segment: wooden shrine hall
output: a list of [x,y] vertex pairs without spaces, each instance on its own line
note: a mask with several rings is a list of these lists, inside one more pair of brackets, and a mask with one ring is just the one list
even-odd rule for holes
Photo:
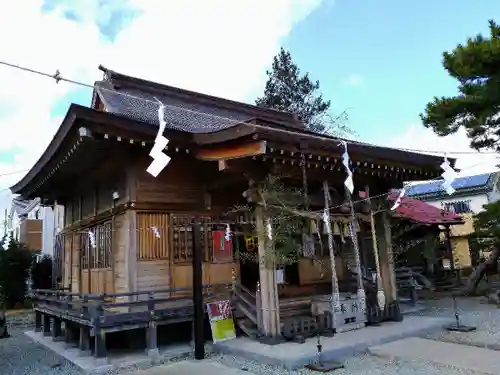
[[[156,326],[193,319],[191,301],[193,244],[192,225],[194,220],[201,222],[204,291],[206,300],[231,298],[238,329],[252,337],[292,337],[319,328],[336,332],[364,326],[367,320],[401,320],[391,247],[391,223],[397,219],[385,194],[405,181],[433,179],[440,175],[441,158],[349,141],[347,145],[354,186],[353,194],[345,190],[346,171],[341,159],[345,149],[339,139],[312,133],[294,115],[189,91],[128,76],[100,67],[104,74],[102,81],[96,82],[90,109],[73,104],[46,150],[32,168],[11,190],[25,199],[40,197],[45,205],[64,205],[64,226],[57,234],[54,259],[63,290],[37,292],[37,328],[56,337],[63,334],[60,324],[64,321],[66,340],[78,340],[82,351],[92,346],[95,356],[105,356],[107,332],[145,329],[148,348],[157,349]],[[149,154],[158,131],[159,101],[163,104],[163,115],[167,125],[163,135],[170,141],[165,151],[171,161],[156,178],[145,172],[152,160]],[[366,266],[377,269],[375,280],[363,273]],[[444,213],[443,220],[455,220],[455,215]]]

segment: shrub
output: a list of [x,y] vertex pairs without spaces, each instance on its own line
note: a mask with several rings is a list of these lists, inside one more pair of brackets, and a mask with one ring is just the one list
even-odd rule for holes
[[0,299],[8,309],[17,305],[24,304],[27,290],[27,282],[29,278],[29,271],[34,259],[35,254],[13,238],[11,236],[8,248],[4,251],[3,246],[5,238],[1,241],[0,258]]
[[32,283],[31,285],[32,289],[51,289],[52,285],[52,259],[49,255],[44,255],[38,263],[34,262],[31,268],[31,279]]

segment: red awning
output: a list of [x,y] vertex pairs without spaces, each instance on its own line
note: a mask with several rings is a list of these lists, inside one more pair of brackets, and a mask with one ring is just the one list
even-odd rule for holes
[[[394,216],[403,218],[427,225],[442,225],[463,224],[464,222],[460,215],[455,213],[442,210],[423,201],[404,196],[401,200],[401,203],[394,212]],[[399,192],[393,192],[388,195],[388,200],[393,203],[398,198]]]

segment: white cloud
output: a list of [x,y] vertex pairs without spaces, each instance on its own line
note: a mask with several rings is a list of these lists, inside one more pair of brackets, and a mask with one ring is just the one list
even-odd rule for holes
[[[17,64],[52,73],[59,69],[64,77],[90,82],[100,78],[101,74],[97,69],[98,64],[129,74],[185,88],[244,101],[249,94],[262,84],[262,73],[280,46],[281,40],[289,34],[294,24],[302,20],[321,4],[321,0],[213,0],[188,0],[175,2],[158,0],[130,0],[128,4],[137,9],[137,16],[111,41],[101,35],[97,24],[111,18],[102,14],[124,4],[119,1],[102,2],[97,0],[77,1],[63,4],[49,13],[41,13],[42,0],[16,1],[0,12],[0,43],[1,58]],[[29,168],[44,150],[58,126],[60,119],[50,119],[50,112],[56,102],[75,87],[62,82],[57,84],[50,79],[0,66],[0,153],[18,146],[21,152],[14,163],[0,164],[0,174]],[[19,180],[21,174],[0,177],[0,190]],[[79,22],[66,19],[63,15],[69,11],[79,16]],[[0,209],[6,206],[3,197],[0,191]]]
[[356,74],[352,74],[348,77],[347,82],[347,84],[351,86],[359,86],[363,85],[364,81],[362,76]]
[[[500,161],[496,155],[491,153],[480,153],[470,148],[470,142],[464,130],[460,129],[457,133],[444,137],[439,137],[430,129],[425,128],[423,125],[411,124],[403,134],[392,139],[384,145],[391,147],[419,150],[432,151],[437,155],[442,155],[449,152],[448,157],[457,159],[456,167],[461,170],[460,175],[465,176],[489,172],[496,170],[496,166]],[[465,152],[464,154],[455,154],[458,153]]]

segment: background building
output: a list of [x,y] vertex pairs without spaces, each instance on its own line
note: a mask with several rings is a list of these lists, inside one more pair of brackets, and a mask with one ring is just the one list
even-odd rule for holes
[[453,195],[448,195],[441,186],[443,181],[434,181],[426,183],[411,185],[407,190],[407,195],[414,198],[422,200],[436,207],[459,214],[463,217],[465,224],[451,227],[452,242],[456,266],[463,268],[473,265],[478,259],[478,254],[471,254],[469,247],[469,235],[474,231],[473,220],[474,215],[484,210],[483,206],[498,200],[500,196],[498,185],[499,172],[489,173],[457,178],[452,185],[456,191]]
[[16,239],[24,244],[30,249],[34,251],[41,251],[43,254],[52,255],[54,246],[54,237],[63,226],[63,219],[64,210],[62,206],[56,206],[55,210],[50,206],[42,206],[39,198],[31,200],[22,200],[18,198],[13,198],[11,208],[8,218],[7,228],[12,229]]

